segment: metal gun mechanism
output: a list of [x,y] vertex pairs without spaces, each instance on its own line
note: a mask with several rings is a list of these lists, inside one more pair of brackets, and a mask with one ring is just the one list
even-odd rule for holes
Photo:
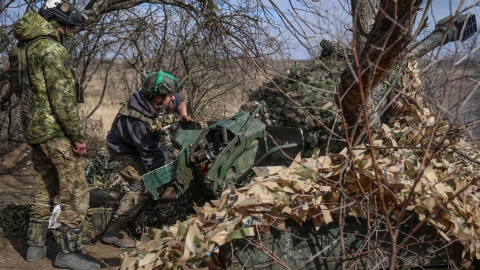
[[299,152],[303,152],[304,140],[302,129],[285,127],[268,127],[258,118],[259,112],[263,106],[259,106],[252,112],[241,111],[229,119],[223,119],[211,125],[204,130],[195,130],[181,129],[171,133],[172,143],[182,149],[178,158],[173,162],[143,176],[145,187],[153,194],[154,198],[159,198],[157,188],[175,179],[178,194],[186,197],[193,201],[218,198],[223,190],[232,185],[242,186],[248,183],[253,172],[252,168],[256,166],[277,165],[289,165],[293,159]]

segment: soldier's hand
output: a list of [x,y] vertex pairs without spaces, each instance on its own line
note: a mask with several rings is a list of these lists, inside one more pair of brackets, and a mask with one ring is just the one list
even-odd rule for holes
[[78,142],[74,142],[75,146],[73,149],[73,151],[77,154],[81,156],[85,154],[86,152],[86,143],[84,142],[80,143]]
[[194,120],[187,115],[182,115],[179,120],[181,123],[184,123],[189,122]]

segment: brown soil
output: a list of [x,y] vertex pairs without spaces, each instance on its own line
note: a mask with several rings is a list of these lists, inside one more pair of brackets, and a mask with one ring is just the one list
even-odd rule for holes
[[[7,155],[0,156],[0,210],[11,204],[15,204],[20,205],[33,203],[33,178],[31,174],[32,170],[30,164],[29,148],[25,143]],[[26,241],[26,237],[7,237],[0,234],[0,269],[35,269],[42,270],[57,269],[52,264],[59,249],[58,245],[51,236],[47,241],[47,257],[38,262],[26,262],[25,257],[27,248]],[[101,269],[117,269],[121,263],[121,259],[120,254],[129,250],[117,248],[109,245],[105,245],[100,241],[102,234],[100,234],[88,244],[83,244],[83,251],[87,258],[97,261],[101,264]]]

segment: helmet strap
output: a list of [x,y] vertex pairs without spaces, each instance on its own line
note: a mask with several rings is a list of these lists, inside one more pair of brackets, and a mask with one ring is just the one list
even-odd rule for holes
[[166,96],[168,95],[161,95],[162,99],[162,104],[165,109],[165,111],[167,111],[166,102]]
[[60,38],[60,42],[65,48],[69,45],[68,44],[71,39],[71,38],[67,33],[63,33],[63,32],[57,29],[59,33]]

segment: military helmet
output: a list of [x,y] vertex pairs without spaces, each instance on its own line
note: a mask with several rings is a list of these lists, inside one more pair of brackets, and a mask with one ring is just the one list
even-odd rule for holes
[[322,48],[321,52],[321,56],[326,57],[330,55],[334,50],[334,49],[331,43],[327,40],[323,39],[320,44],[321,48]]
[[157,71],[148,75],[145,80],[142,87],[142,92],[147,99],[151,99],[156,96],[161,95],[165,95],[171,93],[177,92],[180,85],[175,77],[171,75],[164,71]]
[[47,20],[54,18],[60,22],[66,25],[76,25],[76,26],[84,24],[84,18],[78,9],[74,7],[71,3],[65,0],[47,0],[38,11],[39,15],[40,15]]
[[346,57],[350,60],[352,60],[353,56],[353,52],[351,46],[351,45],[344,44],[340,42],[330,41],[326,40],[322,40],[320,44],[321,48],[322,48],[321,53],[321,57],[328,59],[340,58],[342,59]]

